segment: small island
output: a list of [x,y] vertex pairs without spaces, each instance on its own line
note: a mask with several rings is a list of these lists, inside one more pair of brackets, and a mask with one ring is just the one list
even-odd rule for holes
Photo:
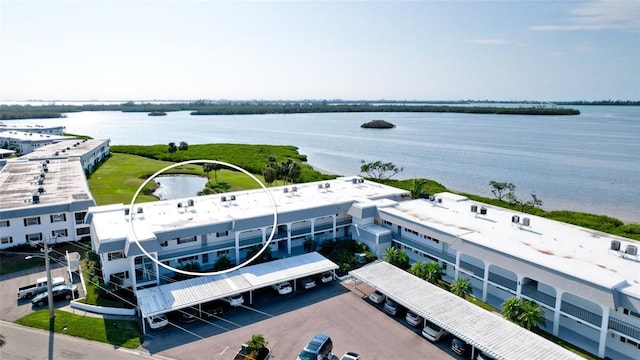
[[153,111],[148,113],[148,116],[166,116],[167,114],[166,112],[162,111]]
[[384,120],[372,120],[361,125],[361,128],[369,128],[386,129],[395,128],[395,125]]

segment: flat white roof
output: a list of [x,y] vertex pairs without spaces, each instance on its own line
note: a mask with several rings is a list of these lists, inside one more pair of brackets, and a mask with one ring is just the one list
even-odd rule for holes
[[[626,247],[640,245],[637,241],[632,240],[548,219],[480,203],[450,193],[441,193],[434,197],[443,199],[441,203],[424,199],[401,202],[394,207],[382,208],[378,211],[409,219],[424,226],[483,246],[577,278],[610,289],[622,289],[636,297],[640,297],[640,257],[623,254]],[[613,240],[620,241],[622,251],[611,251],[610,247]],[[518,224],[512,222],[512,215],[520,216]],[[529,218],[529,226],[523,226],[523,218]],[[486,215],[481,215],[479,210],[483,207],[487,210]],[[477,205],[477,212],[471,212],[471,205]]]
[[455,295],[382,261],[378,261],[352,271],[351,275],[380,291],[411,311],[439,326],[485,353],[492,355],[497,359],[548,360],[581,359],[583,358],[507,320],[496,314],[483,309]]
[[204,276],[139,290],[137,292],[138,305],[143,318],[180,309],[232,295],[251,291],[278,283],[337,269],[337,265],[316,252],[305,254],[245,267],[228,273],[218,275]]
[[35,159],[49,159],[78,156],[82,156],[89,153],[98,147],[109,144],[109,140],[103,139],[92,139],[80,140],[74,138],[70,140],[65,140],[37,148],[32,152],[24,155],[20,158]]
[[[42,161],[29,161],[18,159],[7,162],[0,172],[0,210],[16,209],[46,205],[63,204],[68,204],[73,202],[93,199],[85,177],[84,171],[79,160],[67,160],[69,159]],[[33,204],[33,194],[39,195],[39,204]],[[46,164],[47,172],[43,170]],[[38,185],[41,178],[42,184]],[[40,187],[43,191],[39,192]]]
[[70,139],[74,139],[74,137],[68,136],[49,134],[47,133],[31,132],[12,130],[4,130],[0,132],[0,138],[7,138],[14,139],[20,141],[58,141]]
[[[136,204],[134,208],[134,224],[136,233],[154,233],[196,226],[269,216],[273,215],[272,204],[264,189],[252,190],[160,201]],[[403,190],[365,180],[359,184],[352,181],[360,177],[343,177],[339,179],[269,188],[279,213],[299,211],[318,207],[371,199],[375,199],[407,193]],[[123,207],[128,208],[128,204],[119,206],[97,207],[90,209],[97,239],[110,239],[125,238],[128,233],[129,216],[124,215]],[[193,206],[187,206],[189,200],[193,200]],[[138,207],[142,209],[143,213],[137,214]],[[231,196],[235,196],[235,200],[230,200]]]

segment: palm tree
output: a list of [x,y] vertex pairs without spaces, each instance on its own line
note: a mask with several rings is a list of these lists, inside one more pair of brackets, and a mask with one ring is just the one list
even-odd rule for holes
[[205,173],[207,177],[208,183],[210,180],[209,174],[213,169],[213,165],[215,164],[209,163],[204,163],[202,166]]
[[413,275],[418,277],[419,278],[424,279],[425,275],[425,263],[420,261],[417,261],[413,263],[409,269],[409,272]]
[[253,359],[264,358],[264,355],[260,356],[260,354],[264,352],[266,347],[267,347],[268,343],[262,334],[253,334],[248,342],[247,340],[247,346],[249,351],[248,358]]
[[502,314],[504,318],[515,323],[518,323],[518,319],[522,308],[521,299],[516,297],[512,297],[506,300],[501,304],[502,310]]
[[409,189],[410,195],[412,199],[419,199],[422,193],[422,188],[426,182],[426,180],[424,179],[418,179],[414,178],[412,184],[411,188]]
[[530,300],[522,300],[520,314],[518,317],[518,324],[526,329],[531,330],[531,329],[545,324],[544,312],[542,308],[535,302]]
[[388,248],[385,252],[384,257],[383,255],[383,260],[393,265],[402,269],[407,269],[409,266],[409,258],[404,250],[398,250],[394,248]]
[[450,291],[454,294],[463,298],[464,298],[472,292],[472,288],[469,279],[465,278],[459,278],[452,282],[452,283],[450,287]]
[[437,284],[442,278],[443,274],[443,270],[441,266],[436,262],[434,261],[430,261],[432,262],[428,262],[425,266],[425,275],[424,279],[429,282],[433,284]]
[[178,149],[173,141],[168,144],[168,152],[171,154],[175,153]]
[[181,161],[184,161],[184,153],[187,149],[188,151],[188,146],[187,142],[181,141],[178,148],[182,153]]

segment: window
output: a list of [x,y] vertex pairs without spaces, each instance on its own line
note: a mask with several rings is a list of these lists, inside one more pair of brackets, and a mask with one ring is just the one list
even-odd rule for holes
[[124,258],[124,254],[122,250],[108,253],[107,254],[108,261]]
[[625,315],[629,315],[633,316],[638,317],[640,318],[640,313],[635,312],[631,310],[624,308],[623,307],[623,312]]
[[53,230],[51,234],[52,237],[67,237],[68,235],[68,233],[67,229],[62,229],[58,230]]
[[228,255],[230,252],[230,251],[228,248],[227,250],[223,250],[217,251],[217,256],[219,257],[224,255]]
[[168,245],[168,241],[166,240],[161,242],[160,241],[160,245],[163,247],[169,246]]
[[202,253],[202,262],[205,264],[209,262],[209,255],[208,253],[204,253],[203,255]]
[[192,237],[178,238],[176,238],[178,244],[182,244],[190,242],[193,242],[197,241],[196,235]]
[[220,237],[227,236],[229,235],[229,231],[228,230],[224,232],[216,232],[216,237]]
[[58,214],[50,215],[50,219],[51,223],[60,222],[66,221],[66,214],[62,213],[60,214]]
[[197,261],[198,257],[199,256],[191,256],[187,257],[179,258],[178,261],[179,263],[188,262]]
[[26,241],[29,242],[34,242],[41,241],[42,239],[42,233],[34,233],[32,234],[27,234],[26,237]]
[[38,225],[42,223],[41,222],[40,217],[30,217],[24,219],[24,226]]
[[79,212],[74,214],[75,218],[75,222],[77,225],[80,224],[84,224],[84,220],[86,216],[86,212]]
[[13,240],[11,236],[7,236],[9,237],[1,237],[0,240],[2,244],[9,244],[13,243]]
[[90,228],[88,227],[83,227],[85,228],[80,228],[76,229],[76,234],[79,236],[83,235],[87,235],[90,234]]
[[8,220],[2,220],[4,221],[0,221],[0,227],[9,227],[10,225],[10,221]]
[[390,225],[389,226],[393,225],[392,222],[388,221],[389,220],[385,220],[382,222],[386,225]]

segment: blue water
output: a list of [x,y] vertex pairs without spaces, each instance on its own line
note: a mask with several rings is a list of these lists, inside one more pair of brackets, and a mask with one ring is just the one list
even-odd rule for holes
[[[192,116],[187,112],[176,112],[160,117],[152,117],[144,113],[98,112],[69,113],[65,119],[5,121],[6,125],[24,124],[64,125],[69,133],[90,135],[95,138],[110,138],[113,144],[163,144],[184,141],[190,144],[207,143],[236,143],[293,145],[298,147],[300,152],[307,155],[309,164],[328,172],[344,175],[359,174],[361,160],[392,162],[405,170],[397,178],[423,177],[433,179],[454,190],[490,196],[489,180],[510,182],[516,185],[516,194],[526,200],[532,192],[544,201],[543,208],[547,210],[563,209],[610,215],[628,221],[640,223],[640,107],[602,106],[583,106],[579,116],[484,115],[440,113],[347,113],[325,114]],[[361,129],[360,124],[374,119],[384,119],[396,125],[395,129]]]

